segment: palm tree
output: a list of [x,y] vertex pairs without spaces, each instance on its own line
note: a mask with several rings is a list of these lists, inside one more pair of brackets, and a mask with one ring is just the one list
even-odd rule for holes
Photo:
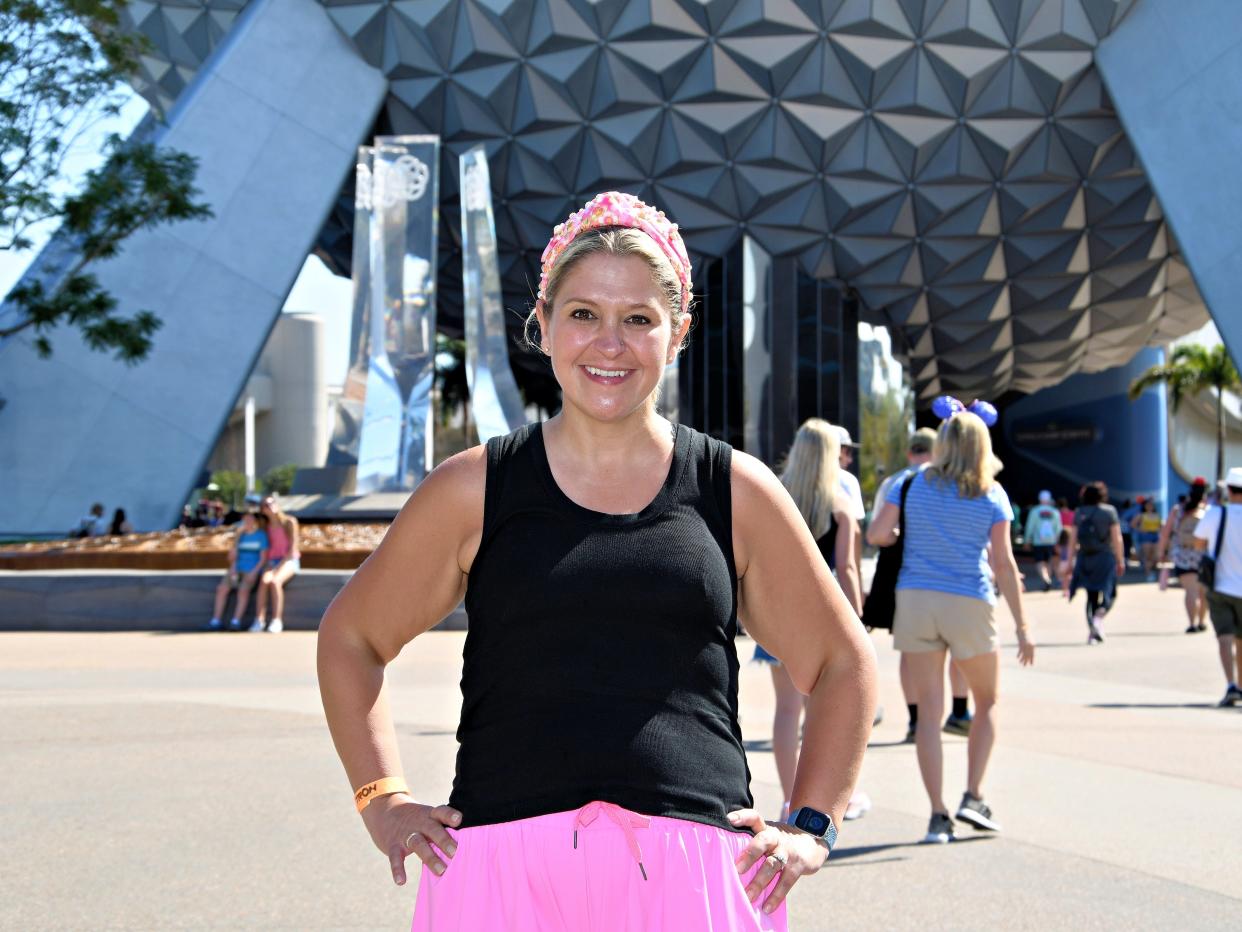
[[1209,348],[1199,344],[1186,344],[1175,347],[1165,364],[1151,367],[1132,382],[1128,393],[1132,402],[1148,388],[1161,384],[1167,385],[1174,413],[1186,396],[1196,396],[1207,388],[1216,389],[1217,437],[1216,477],[1218,481],[1223,477],[1224,463],[1225,421],[1222,401],[1223,391],[1230,390],[1236,392],[1242,389],[1242,380],[1225,346],[1218,344]]

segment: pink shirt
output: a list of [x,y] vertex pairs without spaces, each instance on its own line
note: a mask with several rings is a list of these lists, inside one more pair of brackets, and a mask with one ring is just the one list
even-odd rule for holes
[[[267,531],[269,542],[269,560],[274,561],[285,559],[289,552],[289,537],[284,528],[278,521],[271,521]],[[300,560],[300,554],[294,553],[291,558]]]

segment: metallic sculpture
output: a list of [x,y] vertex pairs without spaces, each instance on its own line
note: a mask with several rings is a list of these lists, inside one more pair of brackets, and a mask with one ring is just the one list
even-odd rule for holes
[[466,343],[466,372],[470,393],[472,414],[480,443],[506,434],[525,423],[523,404],[509,364],[492,203],[489,169],[484,146],[475,146],[460,156],[463,290]]
[[358,463],[360,434],[364,415],[370,339],[370,300],[371,296],[370,261],[370,229],[372,214],[372,168],[375,150],[370,146],[359,146],[355,171],[354,226],[352,245],[352,315],[350,363],[336,408],[336,421],[327,459],[328,466],[352,466]]
[[435,331],[435,264],[438,224],[438,189],[439,139],[433,135],[376,138],[370,178],[369,276],[371,285],[364,412],[358,446],[357,493],[414,488],[432,467],[431,390],[434,377]]
[[773,372],[771,315],[773,310],[770,299],[772,271],[771,257],[749,237],[744,237],[742,251],[743,328],[742,347],[744,355],[742,388],[743,394],[744,448],[766,462],[772,462],[779,453],[772,448],[769,435],[771,420],[771,395]]
[[[1157,201],[1093,64],[1093,51],[1125,18],[1134,0],[794,0],[776,5],[729,0],[630,0],[614,4],[566,3],[561,0],[444,0],[435,4],[393,4],[383,0],[320,0],[363,57],[391,78],[384,122],[400,130],[439,132],[453,152],[483,142],[490,151],[505,292],[526,297],[550,228],[600,189],[621,188],[658,204],[679,222],[689,249],[700,256],[723,256],[744,233],[774,257],[794,256],[815,277],[839,279],[858,293],[869,321],[888,325],[922,396],[1032,391],[1070,375],[1120,365],[1145,345],[1161,344],[1200,325],[1206,317],[1198,297],[1186,300],[1168,283],[1189,281]],[[145,58],[141,92],[159,101],[202,59],[239,0],[149,0],[130,14],[160,48]]]

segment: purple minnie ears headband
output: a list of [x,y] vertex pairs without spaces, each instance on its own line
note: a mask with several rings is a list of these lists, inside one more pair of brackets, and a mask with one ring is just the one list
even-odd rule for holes
[[989,402],[977,399],[971,402],[969,406],[965,405],[957,398],[947,395],[936,397],[932,404],[932,412],[938,417],[945,420],[964,412],[969,412],[975,414],[989,427],[994,426],[998,419],[998,413],[995,407]]

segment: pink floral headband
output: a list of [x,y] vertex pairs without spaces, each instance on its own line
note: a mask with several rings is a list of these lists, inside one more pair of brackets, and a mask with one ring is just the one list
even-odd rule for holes
[[598,194],[581,209],[557,226],[541,257],[540,299],[546,299],[550,272],[573,240],[587,231],[608,227],[625,227],[640,230],[652,238],[670,261],[682,285],[681,311],[685,312],[688,308],[692,288],[690,262],[676,223],[671,223],[663,212],[652,207],[631,194],[610,191]]

